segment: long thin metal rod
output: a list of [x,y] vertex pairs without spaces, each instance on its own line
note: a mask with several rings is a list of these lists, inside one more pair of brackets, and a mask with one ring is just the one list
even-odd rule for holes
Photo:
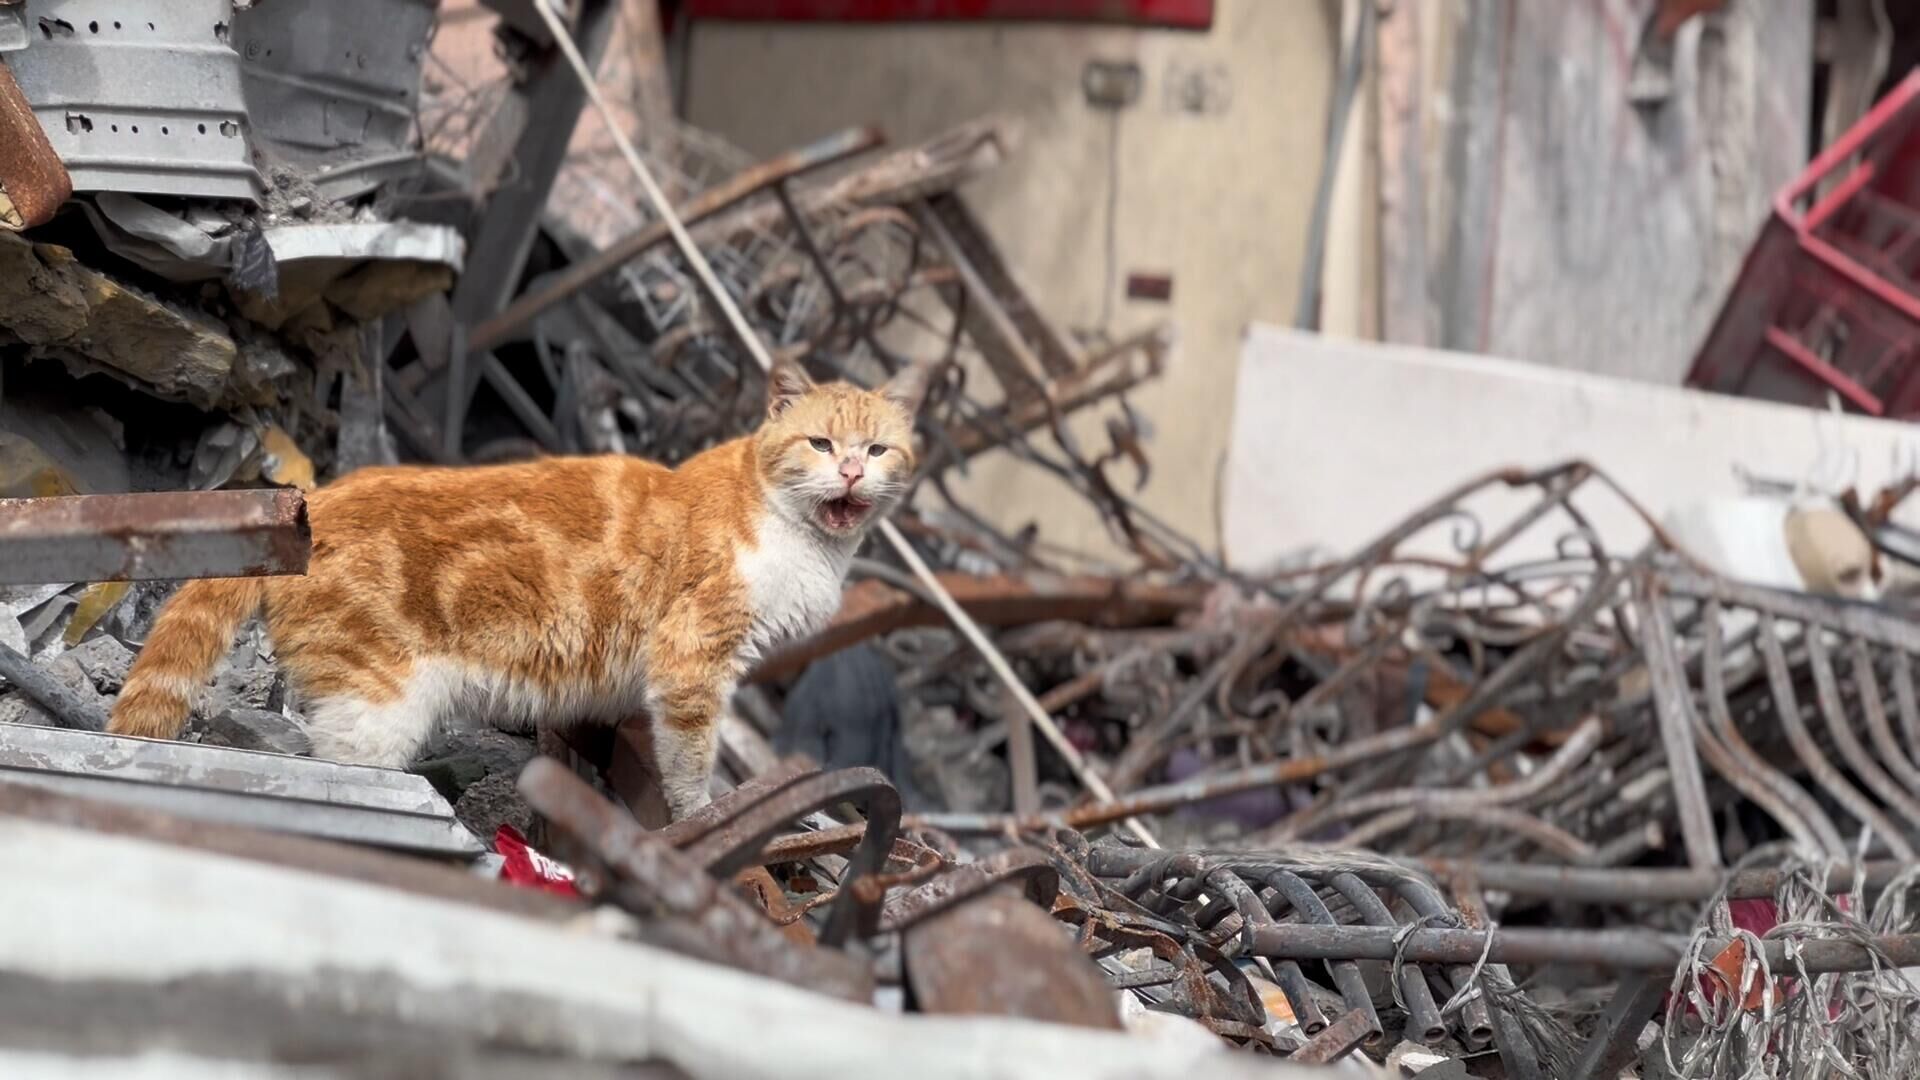
[[1723,865],[1695,736],[1700,723],[1677,651],[1676,631],[1664,598],[1656,594],[1652,574],[1644,573],[1636,576],[1633,603],[1641,625],[1642,649],[1655,700],[1655,712],[1677,809],[1683,841],[1689,864],[1696,869],[1714,869]]
[[[1757,638],[1765,664],[1777,716],[1793,750],[1815,782],[1860,823],[1873,830],[1896,858],[1910,861],[1916,857],[1916,851],[1893,822],[1868,798],[1852,785],[1824,755],[1815,741],[1801,713],[1792,675],[1780,641],[1778,625],[1771,612],[1761,609]],[[1821,630],[1817,623],[1806,623],[1806,634],[1817,634]]]
[[[1264,956],[1308,960],[1321,959],[1402,960],[1412,963],[1473,964],[1484,954],[1493,963],[1545,964],[1552,963],[1580,964],[1624,970],[1675,971],[1689,953],[1690,939],[1685,935],[1628,929],[1582,931],[1532,927],[1494,929],[1490,949],[1485,930],[1448,928],[1408,930],[1404,927],[1349,926],[1327,927],[1304,924],[1277,924],[1252,930],[1253,951]],[[1904,967],[1920,963],[1920,934],[1867,938],[1873,949],[1855,939],[1767,939],[1762,941],[1770,965],[1777,970],[1794,970],[1790,947],[1809,974],[1871,971],[1877,953],[1882,967]],[[1701,955],[1716,956],[1735,939],[1708,938]]]
[[[1611,570],[1556,626],[1546,631],[1489,673],[1470,694],[1423,724],[1402,726],[1335,746],[1318,755],[1289,758],[1131,792],[1113,805],[1078,806],[1060,816],[1068,826],[1083,829],[1130,815],[1157,812],[1240,791],[1306,781],[1332,771],[1375,762],[1392,755],[1426,747],[1452,733],[1537,669],[1542,657],[1552,652],[1573,628],[1584,623],[1614,594],[1629,568]],[[971,825],[986,824],[991,832],[1004,827],[1004,819],[978,816],[970,823],[961,815],[927,815],[925,819],[955,831],[971,831]],[[1293,617],[1284,609],[1277,619]],[[1043,828],[1049,821],[1035,821]]]
[[772,368],[771,357],[715,274],[627,135],[621,122],[612,112],[600,91],[595,78],[563,21],[544,0],[534,0],[532,6],[547,26],[557,45],[581,81],[591,103],[604,120],[608,131],[641,185],[657,216],[669,229],[676,246],[692,268],[708,299],[720,309],[737,337],[763,371]]
[[10,684],[49,712],[62,726],[78,730],[104,731],[108,719],[101,709],[85,700],[45,670],[37,666],[26,656],[4,645],[0,645],[0,680]]
[[[534,6],[587,90],[589,99],[601,116],[661,220],[667,224],[678,247],[711,301],[720,309],[737,340],[764,372],[774,364],[766,348],[715,275],[605,101],[562,20],[541,0],[535,0]],[[1115,795],[1090,768],[973,620],[965,613],[890,520],[880,520],[878,530],[926,587],[946,615],[975,648],[1043,734],[1064,757],[1072,771],[1099,803],[1113,803]],[[1139,821],[1128,818],[1125,826],[1148,847],[1160,846]]]
[[[1709,900],[1725,887],[1727,899],[1772,898],[1789,874],[1778,868],[1744,870],[1732,873],[1684,868],[1623,867],[1590,868],[1522,863],[1487,863],[1468,860],[1396,858],[1397,862],[1426,871],[1443,880],[1469,880],[1483,888],[1531,898],[1554,898],[1575,902],[1602,903],[1688,903]],[[1878,891],[1910,865],[1896,860],[1865,863],[1863,889]],[[1856,877],[1850,865],[1836,862],[1825,873],[1826,887],[1837,894],[1852,888]]]
[[[753,166],[692,197],[678,214],[682,226],[711,218],[782,182],[884,145],[885,140],[876,129],[858,128],[838,133]],[[478,350],[491,349],[543,312],[565,300],[599,278],[647,252],[657,244],[672,238],[671,227],[655,221],[562,272],[544,289],[524,295],[498,314],[475,326],[469,347]]]
[[1709,727],[1701,732],[1698,744],[1704,754],[1713,755],[1717,746],[1728,756],[1725,763],[1709,761],[1734,786],[1777,818],[1788,832],[1812,851],[1843,860],[1849,851],[1835,825],[1807,790],[1755,751],[1735,724],[1727,697],[1723,616],[1725,608],[1717,598],[1705,603],[1703,619],[1702,691],[1706,702]]
[[[1003,655],[987,638],[976,622],[962,609],[891,521],[881,520],[880,529],[895,551],[929,590],[938,605],[1004,684],[1041,733],[1066,761],[1069,767],[1098,803],[1115,802],[1114,792],[1089,768],[1085,760],[1017,676]],[[1125,826],[1148,847],[1159,848],[1158,842],[1136,819],[1126,818]]]

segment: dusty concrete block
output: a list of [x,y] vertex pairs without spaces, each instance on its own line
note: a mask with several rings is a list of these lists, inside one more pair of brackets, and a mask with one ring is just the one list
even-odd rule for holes
[[532,738],[483,727],[471,727],[438,731],[418,761],[409,770],[425,778],[450,801],[458,801],[467,789],[495,773],[517,777],[522,766],[536,754],[537,748]]
[[47,244],[32,244],[10,234],[0,233],[0,326],[30,346],[51,349],[91,362],[157,395],[211,408],[224,399],[238,352],[234,343],[221,327],[172,308],[146,294],[79,263],[70,250]]
[[102,694],[111,695],[119,693],[134,659],[134,654],[118,640],[110,636],[102,635],[81,643],[63,654],[63,659],[72,661],[83,671],[95,689]]
[[10,234],[0,233],[0,299],[0,324],[31,345],[62,343],[82,336],[88,323],[88,307],[84,290],[62,269],[71,259],[48,262],[38,254],[38,246]]
[[303,727],[281,713],[262,709],[237,708],[225,711],[197,722],[195,726],[201,732],[203,744],[294,755],[303,755],[311,753],[311,741]]
[[[72,656],[64,654],[43,667],[47,674],[68,688],[84,702],[90,704],[104,715],[111,704],[95,687],[85,670]],[[16,690],[0,698],[0,723],[18,723],[39,726],[60,726],[54,716],[38,704]]]
[[21,724],[37,726],[57,726],[53,717],[35,703],[18,692],[0,694],[0,724]]
[[491,773],[465,788],[454,806],[455,817],[483,841],[491,843],[501,824],[511,824],[524,836],[534,836],[535,815],[516,790],[517,770]]
[[225,662],[217,671],[208,690],[195,711],[197,715],[209,718],[233,709],[274,710],[278,704],[275,693],[279,677],[275,669],[268,663],[244,668]]

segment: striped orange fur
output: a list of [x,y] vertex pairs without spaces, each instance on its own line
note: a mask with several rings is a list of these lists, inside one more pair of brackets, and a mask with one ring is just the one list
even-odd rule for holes
[[622,721],[644,710],[650,715],[663,785],[676,818],[706,802],[717,714],[753,660],[781,640],[814,631],[835,613],[848,563],[872,522],[903,494],[913,471],[912,424],[930,373],[911,367],[874,392],[839,383],[815,384],[795,365],[770,373],[768,416],[755,433],[707,450],[673,469],[628,456],[564,457],[477,468],[392,467],[361,469],[309,497],[314,552],[306,576],[189,582],[165,605],[112,713],[112,733],[177,738],[197,693],[247,617],[262,609],[277,659],[309,724],[317,756],[392,767],[407,765],[438,722],[459,714],[511,726]]

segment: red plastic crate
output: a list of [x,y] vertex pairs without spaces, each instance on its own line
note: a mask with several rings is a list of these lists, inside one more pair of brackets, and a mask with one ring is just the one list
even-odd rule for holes
[[1689,386],[1767,400],[1822,406],[1830,389],[1861,413],[1897,418],[1920,417],[1920,70],[1903,81],[1781,193],[1686,381]]

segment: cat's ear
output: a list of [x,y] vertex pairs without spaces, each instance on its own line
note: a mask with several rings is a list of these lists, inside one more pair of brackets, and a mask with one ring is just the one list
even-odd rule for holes
[[776,362],[767,374],[767,414],[769,419],[778,417],[802,397],[814,389],[815,385],[802,366],[795,360],[783,359]]
[[937,365],[931,362],[916,362],[898,372],[877,390],[880,395],[901,408],[910,415],[917,414],[927,394]]

